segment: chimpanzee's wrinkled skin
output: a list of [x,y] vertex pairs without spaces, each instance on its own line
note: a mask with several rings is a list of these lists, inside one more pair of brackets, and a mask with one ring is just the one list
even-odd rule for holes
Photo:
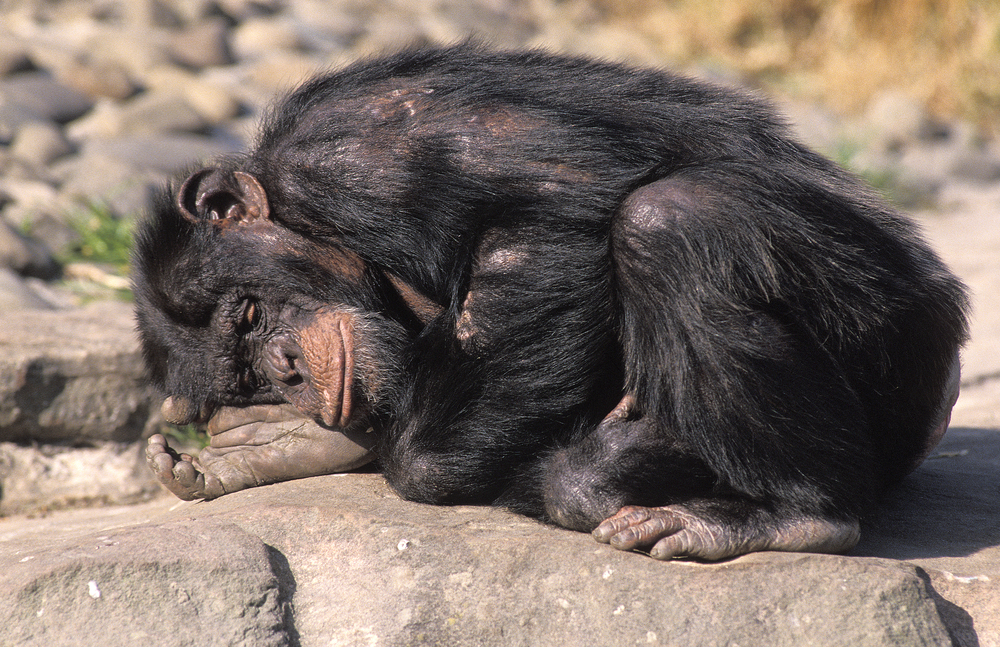
[[[167,393],[166,417],[182,423],[225,415],[212,437],[242,427],[208,463],[174,453],[159,435],[149,444],[150,463],[168,489],[185,498],[208,497],[254,485],[341,469],[348,463],[325,449],[332,433],[373,434],[384,477],[405,499],[437,504],[494,503],[660,558],[720,559],[756,550],[843,551],[857,542],[860,518],[880,492],[918,465],[945,431],[958,390],[958,352],[967,335],[965,289],[921,239],[914,226],[846,172],[790,139],[767,105],[746,95],[663,73],[536,52],[498,53],[466,45],[442,49],[417,49],[356,64],[303,85],[273,110],[253,150],[193,174],[161,198],[139,232],[134,267],[139,330],[152,378]],[[289,403],[313,425],[298,434],[274,433],[256,406]]]

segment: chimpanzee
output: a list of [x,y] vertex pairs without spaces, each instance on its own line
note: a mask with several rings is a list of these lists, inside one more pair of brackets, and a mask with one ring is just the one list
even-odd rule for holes
[[[158,435],[148,445],[149,462],[163,484],[182,498],[209,498],[254,485],[344,468],[329,444],[338,431],[372,438],[385,478],[403,498],[435,504],[494,504],[580,531],[622,549],[646,549],[656,558],[720,559],[756,550],[841,551],[855,545],[861,519],[879,493],[916,466],[944,433],[958,392],[958,351],[967,334],[965,290],[906,220],[847,172],[791,139],[768,105],[743,93],[668,74],[538,51],[499,52],[469,43],[445,48],[418,48],[357,63],[304,84],[268,114],[253,150],[198,171],[160,197],[138,233],[134,264],[138,325],[151,378],[168,394],[163,413],[176,423],[212,420],[220,441],[205,461],[178,454]],[[281,403],[305,419],[276,431],[264,410]]]

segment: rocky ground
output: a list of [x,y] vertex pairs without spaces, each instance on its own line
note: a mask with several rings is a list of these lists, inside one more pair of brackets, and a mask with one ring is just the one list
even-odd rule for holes
[[781,102],[800,137],[885,185],[918,218],[936,247],[974,290],[976,311],[951,431],[937,453],[890,498],[851,556],[753,555],[720,565],[664,564],[596,545],[589,538],[490,510],[429,508],[399,501],[376,475],[331,476],[258,488],[208,503],[183,504],[162,496],[141,461],[142,439],[160,425],[153,396],[143,384],[128,304],[111,298],[124,287],[113,252],[91,254],[92,231],[115,231],[142,209],[152,187],[195,161],[244,147],[265,102],[309,73],[375,51],[416,41],[451,42],[473,32],[506,46],[537,45],[661,65],[654,48],[607,22],[585,2],[432,2],[281,0],[81,1],[8,1],[0,10],[0,376],[0,516],[1,609],[0,644],[300,645],[339,644],[755,644],[1000,646],[1000,151],[966,124],[933,119],[915,102],[887,91],[859,119],[838,119],[817,107]]

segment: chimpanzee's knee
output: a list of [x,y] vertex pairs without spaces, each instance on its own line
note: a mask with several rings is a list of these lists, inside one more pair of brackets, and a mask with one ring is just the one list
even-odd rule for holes
[[608,417],[592,432],[574,444],[561,448],[549,456],[545,464],[543,491],[545,511],[551,521],[570,529],[589,531],[625,505],[665,505],[707,493],[716,480],[708,468],[693,452],[671,437],[654,417],[648,416],[633,420]]

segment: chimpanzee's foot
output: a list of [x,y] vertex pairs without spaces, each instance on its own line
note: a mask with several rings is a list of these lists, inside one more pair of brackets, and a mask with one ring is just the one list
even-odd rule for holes
[[751,514],[749,519],[740,523],[724,522],[714,519],[714,515],[695,511],[699,506],[677,505],[653,508],[628,506],[604,521],[592,532],[596,540],[622,550],[646,549],[653,558],[662,560],[683,557],[715,561],[757,551],[780,551],[832,553],[846,551],[856,544],[860,536],[859,525],[856,521],[844,521],[812,517],[780,519],[765,513]]
[[161,483],[172,493],[184,500],[209,499],[240,490],[274,482],[347,471],[361,466],[372,460],[375,434],[363,429],[329,429],[305,418],[291,405],[264,405],[242,408],[221,408],[209,422],[210,446],[201,451],[197,458],[174,451],[160,434],[150,437],[146,452],[147,462]]

